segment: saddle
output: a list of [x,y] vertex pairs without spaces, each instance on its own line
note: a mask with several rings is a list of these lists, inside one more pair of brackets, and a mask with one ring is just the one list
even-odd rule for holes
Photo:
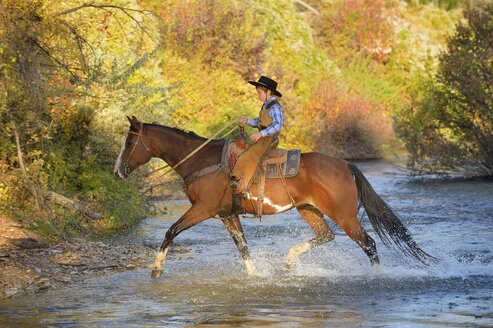
[[[261,220],[263,199],[264,195],[265,179],[281,179],[282,182],[292,204],[295,204],[288,190],[285,182],[285,178],[292,178],[298,174],[301,155],[301,150],[272,149],[262,157],[261,165],[257,165],[257,169],[247,188],[248,192],[252,184],[256,185],[257,215]],[[248,149],[249,145],[243,140],[237,141],[233,139],[226,139],[223,147],[221,159],[221,163],[216,165],[210,166],[193,173],[188,176],[184,177],[185,185],[189,185],[198,178],[210,173],[215,172],[213,178],[221,171],[227,174],[230,174],[239,156]]]
[[[282,178],[287,178],[294,177],[298,173],[301,151],[299,150],[292,150],[276,149],[270,152],[265,157],[262,165],[265,169],[266,174],[265,175],[266,178],[281,178],[280,174],[282,174]],[[245,148],[238,147],[234,139],[226,139],[222,152],[221,163],[211,166],[205,168],[195,172],[184,178],[186,185],[190,185],[194,180],[204,175],[222,170],[225,174],[230,174],[238,158],[250,145],[246,144]]]
[[[295,204],[288,190],[284,179],[293,177],[297,175],[299,168],[301,150],[296,149],[294,150],[276,149],[277,143],[277,139],[270,149],[263,155],[254,175],[248,185],[246,191],[249,192],[252,185],[256,185],[257,195],[256,199],[257,205],[257,215],[260,220],[262,216],[262,206],[264,197],[265,185],[265,179],[281,179],[283,184],[292,204]],[[243,140],[237,138],[236,140],[230,139],[226,141],[223,150],[221,163],[223,167],[227,168],[228,175],[233,169],[239,156],[248,149],[249,145]]]
[[[296,176],[298,172],[301,154],[301,150],[297,149],[290,150],[280,149],[269,150],[265,157],[262,164],[266,169],[265,174],[265,178],[273,179],[276,178],[281,178],[280,173],[283,178],[290,178]],[[247,150],[250,145],[246,144],[245,148],[238,146],[234,139],[228,139],[225,143],[222,154],[221,164],[226,168],[228,174],[231,172],[235,165],[238,158],[243,152]]]

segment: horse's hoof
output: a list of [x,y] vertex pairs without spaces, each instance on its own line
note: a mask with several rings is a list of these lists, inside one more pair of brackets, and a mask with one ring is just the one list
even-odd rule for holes
[[254,279],[258,277],[258,275],[256,271],[256,270],[248,272],[246,274],[246,279]]
[[154,267],[151,274],[151,278],[154,279],[158,277],[163,273],[163,269],[162,268]]

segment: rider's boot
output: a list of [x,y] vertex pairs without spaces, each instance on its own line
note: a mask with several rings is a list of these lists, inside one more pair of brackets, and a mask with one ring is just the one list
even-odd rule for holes
[[242,198],[240,194],[233,194],[232,203],[231,214],[229,215],[234,216],[238,216],[238,215],[243,213],[242,202]]
[[230,182],[230,186],[233,192],[232,195],[232,202],[231,215],[238,215],[242,213],[243,213],[242,202],[242,195],[245,187],[244,187],[241,179],[236,179],[235,177],[231,177]]

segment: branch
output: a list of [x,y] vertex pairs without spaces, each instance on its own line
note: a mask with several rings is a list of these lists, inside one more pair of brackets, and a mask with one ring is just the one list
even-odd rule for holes
[[135,9],[113,5],[97,5],[92,3],[88,3],[53,15],[53,17],[56,17],[68,14],[79,10],[85,8],[93,8],[105,10],[108,8],[117,9],[121,11],[137,24],[140,29],[152,40],[153,38],[135,17],[128,13],[131,12],[139,13],[145,15],[149,14],[160,17],[151,11]]
[[56,17],[68,14],[79,10],[85,8],[90,7],[99,9],[110,8],[118,9],[123,11],[128,10],[128,11],[132,11],[144,14],[153,14],[153,12],[146,10],[141,10],[128,8],[114,5],[96,5],[92,3],[88,3],[82,5],[53,15],[53,17]]
[[301,0],[297,0],[293,1],[299,4],[313,12],[318,15],[320,15],[320,12],[314,8],[303,1]]
[[67,238],[63,232],[58,232],[58,229],[55,228],[51,222],[53,219],[50,212],[51,210],[48,204],[45,204],[40,198],[35,186],[28,176],[26,171],[22,152],[20,142],[20,138],[12,114],[10,114],[11,118],[11,122],[13,129],[15,137],[17,149],[18,158],[21,169],[23,174],[29,185],[29,188],[35,200],[37,207],[42,210],[44,209],[46,213],[51,220],[48,220],[47,223],[51,228],[64,238]]
[[47,200],[56,204],[71,208],[79,211],[93,219],[99,219],[103,218],[103,215],[88,208],[81,204],[62,195],[56,193],[52,191],[43,191],[43,195]]
[[82,45],[81,40],[88,44],[88,42],[83,38],[66,22],[62,20],[58,20],[67,27],[74,35],[75,36],[81,57],[84,67],[86,70],[87,72],[87,65],[85,57],[83,53]]
[[43,207],[42,203],[38,195],[38,193],[33,183],[28,176],[26,171],[21,148],[19,135],[14,121],[11,116],[11,122],[13,129],[14,132],[17,149],[17,153],[18,157],[19,165],[23,174],[23,175],[28,183],[30,191],[34,198],[37,206],[38,208],[42,209]]
[[79,77],[69,69],[69,67],[56,58],[51,55],[51,53],[38,43],[36,40],[32,39],[32,40],[36,46],[44,52],[48,57],[52,59],[63,68],[68,72],[78,81],[80,81]]

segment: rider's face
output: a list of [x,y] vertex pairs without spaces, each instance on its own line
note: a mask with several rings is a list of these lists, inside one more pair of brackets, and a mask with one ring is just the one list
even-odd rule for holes
[[268,91],[266,93],[263,88],[257,87],[256,89],[258,97],[258,99],[262,102],[263,102],[267,101],[270,97],[270,90],[266,90]]

